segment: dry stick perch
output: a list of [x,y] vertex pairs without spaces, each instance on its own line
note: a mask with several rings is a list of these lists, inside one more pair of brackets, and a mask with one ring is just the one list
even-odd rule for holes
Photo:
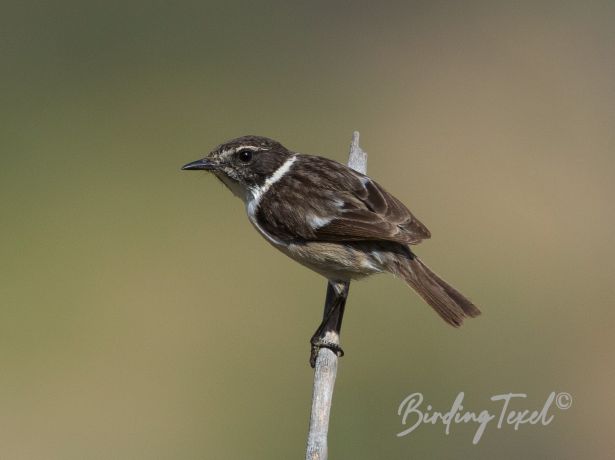
[[[320,348],[315,361],[314,380],[310,421],[307,444],[306,460],[324,460],[328,459],[327,438],[333,391],[337,372],[338,356],[328,348]],[[354,131],[349,155],[348,166],[357,171],[365,174],[367,167],[367,154],[359,147],[359,133]],[[324,314],[326,318],[330,309],[336,301],[345,303],[348,292],[349,282],[336,285],[328,284]],[[339,335],[329,330],[325,340],[339,345]],[[343,314],[343,306],[340,315]]]

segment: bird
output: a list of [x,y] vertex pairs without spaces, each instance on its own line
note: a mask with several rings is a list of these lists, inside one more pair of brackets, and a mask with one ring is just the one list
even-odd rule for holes
[[[475,304],[430,269],[414,252],[411,247],[431,237],[430,231],[401,201],[388,192],[375,180],[340,163],[325,157],[303,154],[290,150],[277,141],[263,136],[247,135],[230,140],[219,145],[203,158],[183,165],[182,170],[210,172],[244,203],[249,221],[268,242],[287,256],[329,280],[330,295],[339,299],[337,306],[342,309],[333,320],[335,332],[339,332],[349,282],[380,273],[389,273],[403,280],[447,323],[455,327],[460,327],[464,319],[478,316],[482,312]],[[333,315],[329,314],[312,338],[312,368],[315,351],[322,347],[330,348],[340,356],[344,354],[338,344],[326,338],[326,323]]]

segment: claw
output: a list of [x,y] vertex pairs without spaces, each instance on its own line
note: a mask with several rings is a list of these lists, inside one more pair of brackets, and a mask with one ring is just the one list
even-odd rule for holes
[[313,369],[315,366],[316,360],[318,353],[321,348],[327,348],[335,353],[337,357],[344,357],[344,352],[340,345],[334,342],[327,340],[323,338],[318,338],[311,341],[310,365]]

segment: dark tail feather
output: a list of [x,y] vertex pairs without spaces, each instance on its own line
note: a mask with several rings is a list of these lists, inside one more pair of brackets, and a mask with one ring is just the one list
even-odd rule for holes
[[405,260],[399,267],[399,273],[404,280],[448,323],[458,328],[466,317],[476,317],[482,312],[468,299],[442,279],[427,267],[418,257],[414,256],[411,260]]

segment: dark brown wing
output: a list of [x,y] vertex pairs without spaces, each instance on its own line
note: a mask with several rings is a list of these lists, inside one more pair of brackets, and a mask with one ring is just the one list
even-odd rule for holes
[[406,244],[415,244],[430,237],[430,232],[400,201],[387,192],[378,184],[366,176],[356,172],[341,164],[324,158],[304,155],[299,155],[295,163],[287,174],[270,188],[261,201],[257,215],[260,225],[273,235],[282,239],[296,239],[326,241],[386,240]]
[[379,184],[364,176],[361,180],[361,187],[355,190],[352,195],[348,195],[344,205],[340,211],[330,223],[315,230],[315,237],[320,240],[372,240],[372,239],[393,241],[405,244],[416,244],[430,237],[430,232],[401,202],[382,188]]

